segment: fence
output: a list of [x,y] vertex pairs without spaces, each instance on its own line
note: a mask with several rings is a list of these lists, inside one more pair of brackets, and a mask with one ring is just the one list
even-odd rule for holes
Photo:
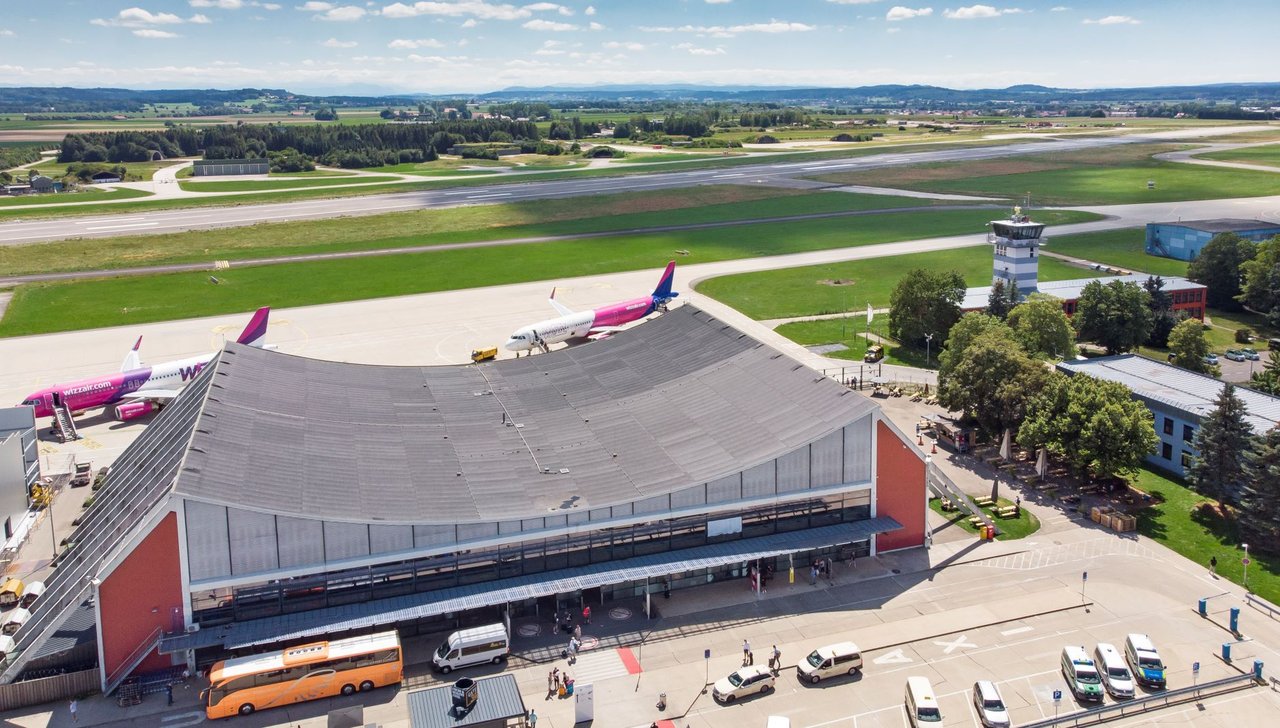
[[0,685],[0,712],[49,702],[64,700],[97,692],[100,686],[98,670],[94,669],[68,673],[45,678]]
[[1246,601],[1249,605],[1267,612],[1273,619],[1280,615],[1280,608],[1252,593],[1247,593],[1245,597]]
[[1076,712],[1027,724],[1020,728],[1053,728],[1059,726],[1079,726],[1096,724],[1215,695],[1259,685],[1259,676],[1254,671],[1194,686],[1167,691],[1126,702],[1102,706],[1080,712]]

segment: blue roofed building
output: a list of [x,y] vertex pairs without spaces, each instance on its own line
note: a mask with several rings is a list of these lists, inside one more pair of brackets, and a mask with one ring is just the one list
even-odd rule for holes
[[1145,249],[1148,254],[1188,261],[1194,260],[1205,245],[1218,234],[1229,232],[1250,240],[1261,241],[1280,234],[1280,223],[1270,223],[1258,220],[1232,219],[1212,219],[1207,220],[1147,223],[1145,238]]

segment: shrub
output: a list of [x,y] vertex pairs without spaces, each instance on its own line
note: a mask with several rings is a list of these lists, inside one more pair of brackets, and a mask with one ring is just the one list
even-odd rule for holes
[[755,143],[760,144],[772,144],[779,143],[779,140],[771,135],[763,134],[756,137]]
[[1249,344],[1252,340],[1252,330],[1246,327],[1243,327],[1235,331],[1235,342]]

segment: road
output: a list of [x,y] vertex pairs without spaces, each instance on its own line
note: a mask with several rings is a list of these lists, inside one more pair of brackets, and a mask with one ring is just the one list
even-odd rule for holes
[[1191,129],[1118,136],[1061,139],[1053,142],[1030,142],[971,148],[948,148],[908,153],[886,152],[866,157],[748,165],[611,177],[533,181],[363,196],[228,207],[214,207],[91,216],[64,219],[48,218],[0,223],[0,244],[19,244],[60,239],[106,237],[124,234],[164,233],[345,216],[570,197],[651,189],[675,189],[707,184],[777,184],[799,177],[930,163],[965,161],[1101,148],[1141,142],[1170,142],[1256,131],[1256,125]]

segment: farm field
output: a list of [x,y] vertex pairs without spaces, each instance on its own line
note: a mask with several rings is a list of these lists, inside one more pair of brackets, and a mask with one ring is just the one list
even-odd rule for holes
[[[691,261],[704,262],[873,244],[916,238],[924,234],[952,234],[980,229],[990,216],[987,210],[939,210],[925,213],[884,213],[858,218],[856,227],[840,218],[539,243],[535,245],[495,246],[339,260],[317,261],[232,269],[219,274],[219,285],[212,285],[206,272],[185,273],[19,286],[0,324],[0,335],[10,336],[191,317],[243,310],[268,301],[274,306],[287,307],[607,273],[660,266],[683,250]],[[104,301],[130,301],[128,307],[104,306]],[[1064,217],[1075,219],[1082,213],[1063,213]]]
[[[729,305],[756,320],[785,318],[826,314],[864,309],[868,303],[874,308],[888,308],[892,291],[903,274],[917,267],[940,271],[957,270],[963,275],[969,287],[988,285],[991,279],[991,254],[989,246],[978,246],[888,257],[740,274],[713,278],[700,283],[696,290]],[[1049,281],[1093,277],[1099,274],[1049,258],[1041,258],[1039,265],[1039,280]],[[1071,216],[1081,213],[1062,212],[1063,222],[1076,222]],[[900,239],[911,239],[930,234],[917,229],[916,234],[906,235]],[[853,281],[844,285],[833,285],[831,281]]]

